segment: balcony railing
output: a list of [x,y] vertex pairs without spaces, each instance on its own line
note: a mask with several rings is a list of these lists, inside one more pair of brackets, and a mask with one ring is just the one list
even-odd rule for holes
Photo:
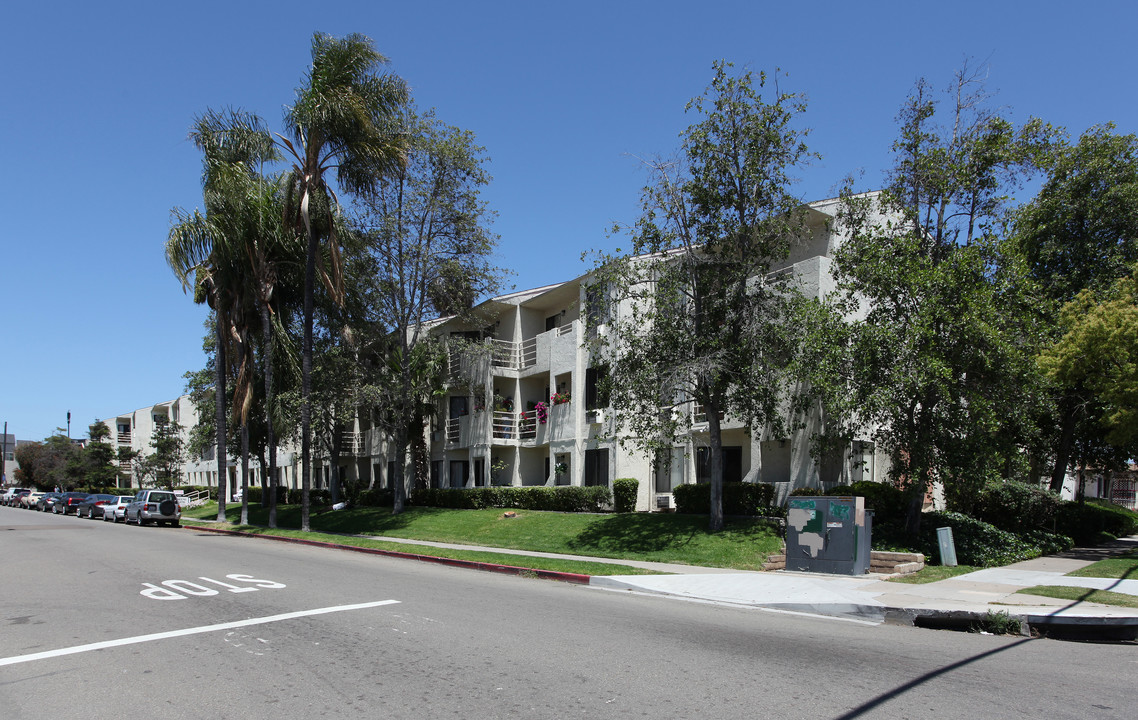
[[537,338],[535,337],[518,343],[495,339],[491,340],[492,346],[491,362],[494,367],[517,370],[525,369],[536,364],[537,356]]
[[449,444],[456,444],[460,441],[461,427],[461,418],[452,418],[447,420],[446,429],[446,442]]
[[342,435],[342,452],[349,455],[360,456],[364,454],[365,443],[364,434],[359,432],[345,431]]
[[132,440],[132,436],[130,432],[123,432],[119,431],[117,439],[117,445],[125,445],[129,446]]
[[537,418],[533,411],[522,413],[515,413],[503,411],[494,411],[492,429],[493,439],[531,439],[536,436],[537,426]]

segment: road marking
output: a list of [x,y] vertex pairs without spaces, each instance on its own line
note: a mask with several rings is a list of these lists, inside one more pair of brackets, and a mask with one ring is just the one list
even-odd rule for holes
[[230,629],[270,623],[317,615],[371,608],[401,603],[397,600],[386,600],[366,603],[336,606],[300,611],[238,621],[144,635],[107,641],[43,652],[0,659],[0,666],[12,665],[27,662],[152,641]]

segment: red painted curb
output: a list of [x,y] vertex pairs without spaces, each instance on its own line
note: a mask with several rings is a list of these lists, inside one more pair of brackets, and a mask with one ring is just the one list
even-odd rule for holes
[[400,558],[451,566],[514,575],[531,575],[539,578],[586,585],[590,583],[591,575],[545,570],[508,565],[447,558],[371,548],[353,546],[296,538],[253,534],[198,525],[182,526],[207,532],[250,538],[268,539],[276,541]]

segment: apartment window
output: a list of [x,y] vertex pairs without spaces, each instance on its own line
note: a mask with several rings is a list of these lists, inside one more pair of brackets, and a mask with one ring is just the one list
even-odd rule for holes
[[396,477],[396,465],[395,461],[388,461],[387,468],[386,487],[393,488]]
[[684,452],[682,448],[674,448],[669,452],[661,452],[657,454],[655,469],[655,493],[669,493],[678,485],[683,484],[684,464]]
[[449,399],[449,418],[453,419],[465,416],[469,414],[468,399],[466,396],[451,396]]
[[584,485],[589,486],[609,486],[609,449],[586,450],[584,456]]
[[469,461],[450,461],[450,475],[449,479],[451,488],[461,488],[465,487],[469,478],[470,465]]
[[[723,477],[724,482],[740,482],[742,478],[742,446],[724,446],[722,449]],[[697,482],[711,482],[711,457],[710,448],[697,448]]]
[[609,301],[606,287],[597,283],[586,289],[586,321],[589,334],[595,334],[597,327],[608,322],[609,318]]
[[585,410],[592,410],[607,407],[609,403],[607,376],[606,369],[602,367],[591,367],[586,370],[585,385]]
[[476,487],[481,487],[486,485],[485,470],[485,462],[484,458],[476,458],[474,461],[474,483]]
[[431,488],[437,489],[440,487],[440,483],[443,461],[432,461],[430,468],[430,484]]

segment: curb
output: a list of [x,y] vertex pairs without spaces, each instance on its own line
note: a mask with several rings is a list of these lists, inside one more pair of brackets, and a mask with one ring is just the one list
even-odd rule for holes
[[195,524],[191,526],[183,526],[206,532],[248,538],[264,539],[295,544],[413,560],[449,566],[518,576],[522,575],[575,584],[588,585],[592,576],[581,574],[537,569],[501,564],[465,560],[338,544],[305,539],[244,533],[237,531],[214,528]]
[[[1138,617],[1068,616],[1026,614],[1007,612],[1008,619],[1019,623],[1019,634],[1026,637],[1036,636],[1056,639],[1098,641],[1133,641],[1138,639]],[[974,625],[986,622],[990,613],[999,611],[938,610],[891,607],[885,607],[883,623],[887,624],[900,625],[931,629],[958,630],[970,630]]]

